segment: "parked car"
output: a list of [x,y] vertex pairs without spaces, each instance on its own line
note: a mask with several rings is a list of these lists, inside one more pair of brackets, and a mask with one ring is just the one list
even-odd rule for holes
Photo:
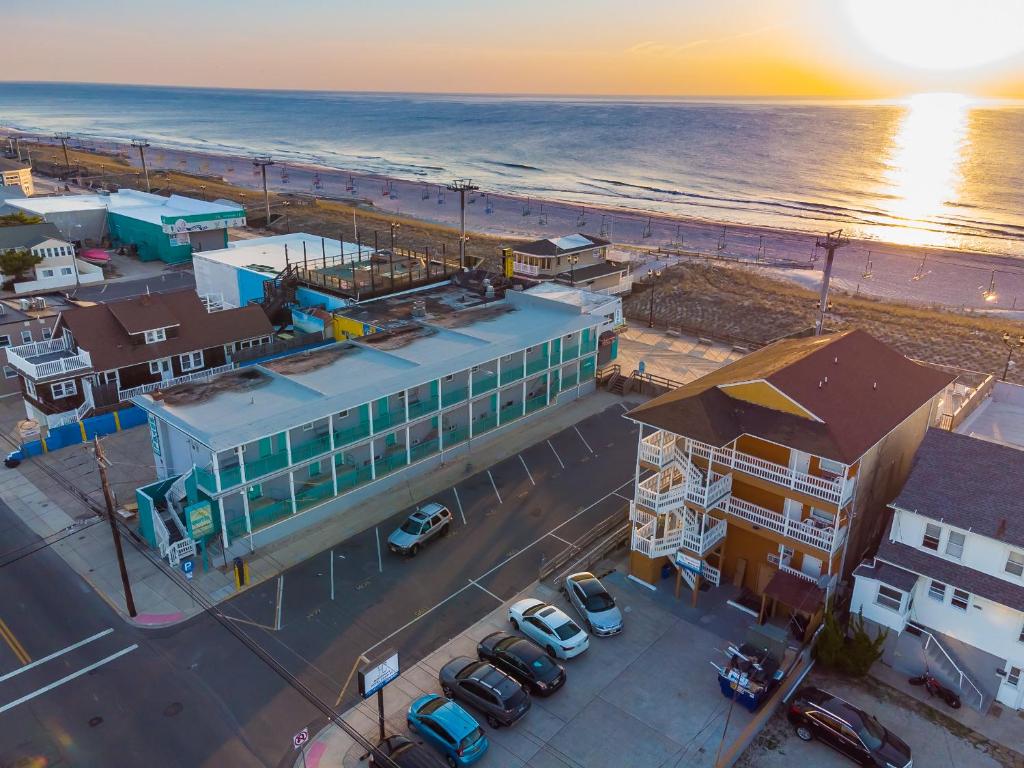
[[433,538],[448,535],[452,521],[452,514],[448,508],[438,503],[431,503],[415,510],[388,538],[389,550],[399,554],[415,556],[422,545]]
[[610,636],[620,633],[623,628],[623,617],[614,600],[598,579],[590,572],[580,572],[568,576],[566,580],[566,589],[570,601],[582,617],[588,630],[596,636]]
[[805,742],[817,738],[862,765],[883,768],[912,768],[912,755],[909,746],[889,731],[871,715],[829,692],[813,687],[806,687],[797,692],[791,702],[787,717],[794,726],[797,736]]
[[588,635],[566,614],[558,608],[534,598],[526,598],[515,603],[509,609],[509,619],[512,626],[537,643],[553,657],[564,659],[573,658],[586,650],[589,645]]
[[413,702],[408,711],[407,720],[410,730],[419,734],[442,754],[450,767],[470,765],[480,759],[487,751],[489,743],[477,721],[457,703],[436,694],[428,694]]
[[401,768],[445,768],[445,764],[433,751],[423,744],[414,742],[402,735],[393,735],[381,741],[372,751],[370,757],[370,764],[375,765],[390,766],[397,765]]
[[525,715],[531,705],[529,695],[517,681],[490,664],[466,657],[457,657],[443,666],[438,676],[445,697],[461,700],[485,714],[488,724],[494,728],[512,724]]
[[486,661],[517,680],[533,694],[543,696],[550,695],[562,687],[566,679],[565,670],[561,665],[551,659],[547,653],[530,640],[515,635],[498,631],[487,636],[478,643],[477,652],[481,661]]

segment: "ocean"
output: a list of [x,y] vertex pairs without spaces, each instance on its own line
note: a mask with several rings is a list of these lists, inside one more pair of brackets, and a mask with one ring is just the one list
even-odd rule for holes
[[156,146],[229,154],[267,153],[282,162],[311,163],[359,172],[438,182],[467,176],[486,190],[592,206],[609,206],[737,224],[816,232],[841,227],[852,236],[901,244],[964,249],[1024,257],[1024,105],[975,102],[953,94],[917,96],[901,103],[692,101],[660,99],[561,98],[264,91],[74,84],[0,83],[0,125],[36,132],[67,131],[82,142],[145,137]]

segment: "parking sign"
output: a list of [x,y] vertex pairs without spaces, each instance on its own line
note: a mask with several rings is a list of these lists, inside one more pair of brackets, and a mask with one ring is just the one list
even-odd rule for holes
[[183,560],[181,563],[183,572],[188,580],[192,580],[193,578],[194,562],[191,560]]

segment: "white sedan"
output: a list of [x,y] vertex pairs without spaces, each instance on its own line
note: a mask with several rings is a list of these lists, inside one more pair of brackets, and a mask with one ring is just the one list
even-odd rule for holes
[[517,602],[509,608],[509,620],[511,625],[546,650],[550,656],[562,659],[570,659],[580,654],[589,647],[589,636],[568,615],[558,608],[533,598],[527,598]]

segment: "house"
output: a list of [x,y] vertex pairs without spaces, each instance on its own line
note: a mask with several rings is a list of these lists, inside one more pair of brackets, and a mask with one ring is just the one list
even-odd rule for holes
[[27,416],[51,427],[78,420],[96,409],[111,408],[143,392],[205,377],[233,367],[231,356],[234,351],[270,342],[273,330],[260,306],[252,306],[209,313],[197,295],[189,290],[164,294],[154,294],[117,302],[70,309],[60,313],[49,340],[8,347],[6,363],[20,375]]
[[863,331],[779,341],[631,410],[626,416],[642,425],[637,457],[630,565],[632,576],[655,584],[665,564],[673,564],[697,597],[701,581],[740,588],[739,600],[763,616],[779,604],[808,616],[819,610],[839,578],[844,578],[882,535],[885,505],[899,490],[917,446],[939,414],[939,403],[954,376],[908,359]]
[[15,395],[21,396],[22,390],[18,373],[14,368],[7,363],[6,349],[12,346],[29,344],[38,341],[48,341],[51,337],[58,315],[63,311],[72,307],[62,296],[55,294],[28,298],[0,300],[0,364],[3,374],[0,378],[0,398]]
[[994,700],[1015,710],[1024,709],[1024,517],[1024,449],[931,428],[920,445],[906,484],[890,505],[893,517],[877,552],[856,569],[851,611],[861,613],[869,624],[890,629],[882,660],[908,674],[919,674],[925,667],[959,691],[964,702],[983,710]]
[[35,193],[31,165],[19,159],[8,157],[0,157],[0,186],[4,187],[9,186],[19,187],[27,198]]
[[194,251],[214,250],[227,246],[227,228],[246,226],[245,212],[242,206],[229,201],[210,202],[177,195],[167,197],[135,190],[123,189],[117,192],[77,195],[48,196],[6,200],[7,207],[40,217],[56,226],[65,239],[77,243],[111,241],[114,245],[132,248],[143,261],[159,260],[169,263],[189,262]]
[[511,249],[513,274],[525,278],[539,280],[553,280],[594,292],[620,294],[631,290],[632,280],[628,263],[608,260],[610,241],[578,233],[556,238],[542,239]]
[[393,484],[401,484],[529,420],[546,418],[551,411],[594,389],[599,333],[610,297],[600,296],[598,303],[509,290],[501,299],[451,285],[364,301],[361,307],[375,307],[381,331],[219,375],[206,381],[137,397],[132,401],[149,413],[159,484],[139,491],[141,533],[167,555],[169,543],[186,542],[183,509],[205,500],[211,503],[220,548],[239,555],[351,507]]
[[13,284],[16,294],[54,290],[99,282],[104,279],[102,269],[76,258],[74,245],[64,239],[53,224],[45,223],[0,227],[0,252],[11,250],[29,252],[42,260],[32,268],[32,276],[23,275],[21,280]]

